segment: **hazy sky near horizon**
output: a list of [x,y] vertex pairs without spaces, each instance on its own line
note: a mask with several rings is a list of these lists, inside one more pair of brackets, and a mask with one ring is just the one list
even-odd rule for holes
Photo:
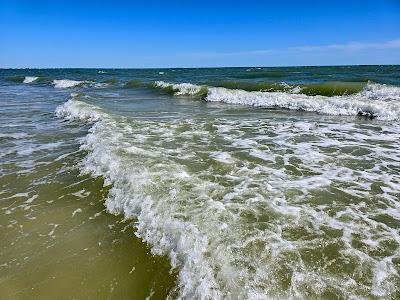
[[400,0],[295,1],[117,1],[63,1],[45,1],[1,0],[0,5],[0,67],[124,67],[128,68],[143,67],[265,66],[318,65],[371,64],[400,64]]

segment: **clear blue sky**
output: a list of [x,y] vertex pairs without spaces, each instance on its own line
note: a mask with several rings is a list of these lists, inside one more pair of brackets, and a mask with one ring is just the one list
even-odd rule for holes
[[400,0],[294,1],[216,1],[108,1],[60,0],[44,1],[0,0],[0,67],[146,67],[265,66],[367,64],[400,64]]

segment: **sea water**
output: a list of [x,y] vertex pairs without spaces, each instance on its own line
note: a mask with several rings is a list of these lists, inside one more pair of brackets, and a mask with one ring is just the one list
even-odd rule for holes
[[206,299],[354,299],[375,298],[392,299],[400,297],[400,66],[342,66],[332,67],[174,69],[62,69],[0,70],[0,263],[0,297],[6,299],[53,298]]

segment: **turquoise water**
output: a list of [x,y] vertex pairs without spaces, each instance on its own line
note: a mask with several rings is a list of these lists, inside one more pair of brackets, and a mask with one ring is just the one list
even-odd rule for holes
[[400,297],[400,66],[344,66],[329,67],[182,69],[80,69],[0,70],[0,185],[0,208],[3,215],[0,222],[0,296],[11,299],[42,298],[146,298],[261,299],[280,298],[311,299],[351,299],[377,298],[392,299]]

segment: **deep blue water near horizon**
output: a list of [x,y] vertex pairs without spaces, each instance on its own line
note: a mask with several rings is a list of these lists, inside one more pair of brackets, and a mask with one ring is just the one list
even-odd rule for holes
[[372,66],[123,69],[0,69],[0,209],[3,215],[0,221],[0,298],[10,299],[41,298],[141,298],[264,299],[279,298],[310,299],[397,299],[400,295],[400,66]]
[[[361,65],[347,66],[343,66],[306,66],[284,67],[232,67],[210,68],[203,67],[199,68],[149,68],[143,69],[137,68],[62,68],[18,69],[0,69],[4,76],[30,76],[45,76],[50,74],[54,76],[54,79],[63,79],[62,76],[66,71],[76,79],[86,80],[96,78],[101,78],[112,79],[114,75],[121,79],[131,80],[136,78],[139,80],[157,80],[161,78],[187,80],[194,83],[202,83],[202,80],[207,80],[213,78],[218,80],[227,79],[251,79],[261,81],[296,83],[327,82],[332,81],[357,82],[366,82],[370,81],[378,83],[395,84],[399,84],[400,77],[399,73],[400,65]],[[98,73],[103,70],[107,72]],[[159,74],[159,72],[164,72],[164,74]]]

